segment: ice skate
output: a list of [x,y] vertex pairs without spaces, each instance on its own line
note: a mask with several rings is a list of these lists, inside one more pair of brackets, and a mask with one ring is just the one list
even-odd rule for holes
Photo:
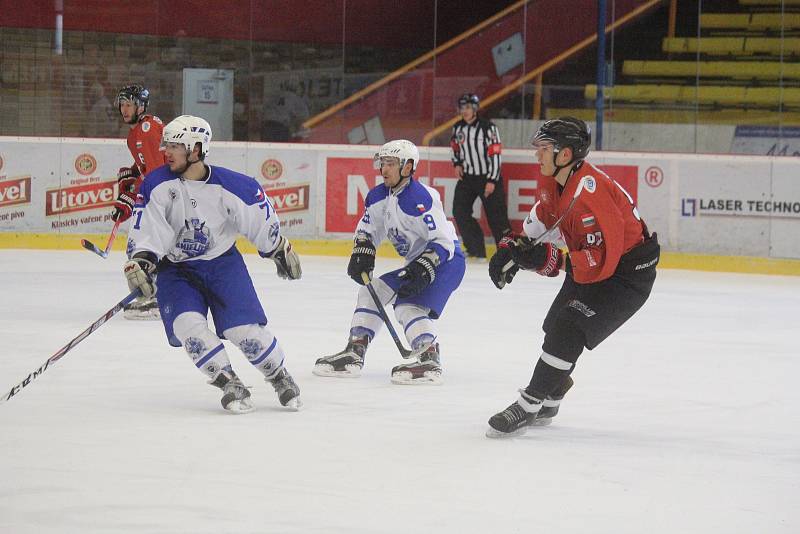
[[132,320],[160,320],[160,312],[158,303],[155,297],[146,298],[144,297],[139,297],[123,308],[123,315],[125,319]]
[[529,426],[534,425],[538,414],[542,407],[542,400],[536,398],[527,394],[524,390],[520,390],[520,398],[509,406],[504,410],[492,416],[488,422],[490,427],[486,432],[486,436],[490,438],[509,437],[524,434]]
[[359,377],[364,363],[364,357],[369,341],[369,337],[359,337],[351,336],[345,349],[338,353],[317,359],[313,372],[316,376],[351,378]]
[[221,403],[224,409],[234,414],[242,414],[251,412],[255,409],[248,389],[241,381],[238,376],[234,375],[231,378],[227,373],[223,371],[210,383],[223,390],[223,395],[221,399]]
[[550,424],[553,418],[557,415],[561,401],[575,382],[569,375],[564,382],[553,394],[549,395],[545,398],[534,422],[532,426],[545,426]]
[[276,374],[271,377],[265,378],[268,383],[272,385],[276,392],[281,405],[296,411],[302,407],[302,402],[299,397],[300,391],[296,383],[285,367],[282,367]]
[[419,356],[417,361],[399,365],[392,368],[391,382],[400,385],[439,385],[443,383],[438,343],[435,343]]

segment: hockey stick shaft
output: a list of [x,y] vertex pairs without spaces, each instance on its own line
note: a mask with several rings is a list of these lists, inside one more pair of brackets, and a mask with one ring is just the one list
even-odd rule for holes
[[587,176],[584,176],[579,182],[574,194],[568,206],[562,214],[551,227],[535,239],[533,245],[537,245],[542,242],[558,229],[561,223],[569,212],[570,212],[576,203],[578,198],[585,187]]
[[74,347],[110,319],[126,305],[135,299],[142,293],[137,289],[131,293],[104,314],[96,321],[49,358],[37,369],[32,372],[18,384],[0,398],[0,404],[9,400],[30,384],[32,381],[42,374],[52,365],[61,358]]
[[122,222],[121,220],[117,220],[114,225],[111,232],[105,248],[104,250],[99,249],[96,245],[85,239],[81,239],[82,246],[88,250],[89,250],[104,258],[106,258],[112,246],[117,234],[119,227]]
[[385,308],[383,305],[372,284],[368,273],[362,271],[361,276],[371,296],[377,309],[392,338],[403,358],[408,358],[412,351],[410,351],[404,347],[386,312]]
[[[579,182],[575,192],[568,206],[562,214],[551,227],[534,239],[532,246],[538,245],[558,230],[561,223],[569,212],[572,210],[584,188],[588,177],[584,175]],[[501,269],[504,274],[514,267],[515,263],[513,260],[509,260]]]
[[367,273],[362,273],[362,279],[370,294],[377,308],[379,313],[402,357],[406,359],[416,358],[430,348],[433,344],[433,340],[425,343],[415,349],[410,350],[405,348],[388,316],[382,303],[373,286]]

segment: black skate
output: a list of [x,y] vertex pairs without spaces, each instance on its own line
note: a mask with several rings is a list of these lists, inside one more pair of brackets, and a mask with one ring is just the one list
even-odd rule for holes
[[223,392],[221,403],[224,409],[234,414],[242,414],[251,412],[255,409],[248,389],[236,375],[230,376],[225,372],[221,372],[210,384],[220,388]]
[[492,416],[489,420],[489,424],[490,428],[486,431],[486,436],[491,438],[506,437],[523,434],[527,429],[528,426],[535,424],[538,413],[542,407],[542,400],[538,399],[527,394],[524,390],[520,390],[520,399],[513,403],[504,410]]
[[404,385],[440,385],[443,383],[441,366],[438,343],[434,343],[418,357],[418,361],[399,365],[392,368],[391,382],[395,384]]
[[158,303],[155,297],[139,297],[132,302],[126,305],[123,309],[123,315],[125,319],[132,320],[160,320],[160,312]]
[[271,384],[277,393],[280,404],[296,411],[302,407],[302,402],[299,397],[300,393],[299,388],[286,368],[282,367],[276,374],[271,377],[264,379]]
[[312,373],[319,376],[332,377],[339,377],[350,378],[359,377],[364,363],[364,358],[369,342],[369,337],[357,337],[351,336],[345,349],[338,353],[317,359]]
[[561,401],[569,390],[574,384],[573,380],[569,375],[564,382],[553,394],[549,395],[545,398],[533,424],[535,426],[545,426],[550,424],[553,418],[557,415]]

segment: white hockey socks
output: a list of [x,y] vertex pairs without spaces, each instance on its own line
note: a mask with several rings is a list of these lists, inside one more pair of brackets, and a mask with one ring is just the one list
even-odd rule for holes
[[433,321],[429,316],[430,311],[429,308],[411,304],[402,304],[395,307],[395,315],[403,327],[407,339],[413,348],[419,347],[436,339],[436,334]]
[[[380,330],[383,325],[383,321],[366,286],[362,286],[359,291],[356,307],[351,323],[350,334],[356,336],[361,337],[366,335],[373,339]],[[394,299],[394,291],[378,277],[372,281],[372,285],[381,302],[387,307]]]
[[198,369],[210,378],[211,383],[215,380],[221,371],[225,370],[233,374],[229,359],[221,340],[209,330],[206,318],[195,312],[186,312],[179,315],[173,322],[173,331]]
[[264,374],[265,378],[270,379],[282,368],[285,357],[284,353],[277,339],[266,326],[251,324],[229,328],[223,332],[225,337],[239,347],[252,365]]

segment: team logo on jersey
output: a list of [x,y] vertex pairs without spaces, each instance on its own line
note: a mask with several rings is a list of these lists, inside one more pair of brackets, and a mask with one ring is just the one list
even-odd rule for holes
[[266,179],[270,181],[274,181],[279,179],[282,175],[283,171],[283,167],[279,160],[273,159],[268,159],[262,163],[261,170],[262,176]]
[[594,177],[587,175],[581,179],[585,179],[584,186],[584,190],[590,193],[594,193],[597,185]]
[[280,229],[280,224],[279,222],[275,222],[273,223],[272,223],[269,229],[268,234],[272,242],[278,241],[277,240],[279,235]]
[[151,126],[149,121],[144,121],[141,128],[143,132],[147,132],[150,130]]
[[132,239],[128,239],[126,246],[126,254],[128,258],[132,258],[131,257],[136,247],[136,242]]
[[191,258],[197,257],[203,255],[209,248],[213,247],[214,243],[209,229],[205,226],[205,222],[201,222],[196,218],[192,218],[191,221],[185,221],[185,227],[181,232],[176,242],[175,246],[181,253],[178,259]]
[[589,227],[594,225],[596,221],[594,216],[590,214],[589,214],[582,216],[581,220],[583,227]]
[[87,153],[83,153],[76,157],[74,166],[77,172],[82,175],[87,176],[93,174],[97,169],[97,161],[92,155]]
[[410,249],[410,244],[400,231],[396,228],[390,228],[388,232],[388,236],[396,251],[401,257],[405,257],[408,253]]

